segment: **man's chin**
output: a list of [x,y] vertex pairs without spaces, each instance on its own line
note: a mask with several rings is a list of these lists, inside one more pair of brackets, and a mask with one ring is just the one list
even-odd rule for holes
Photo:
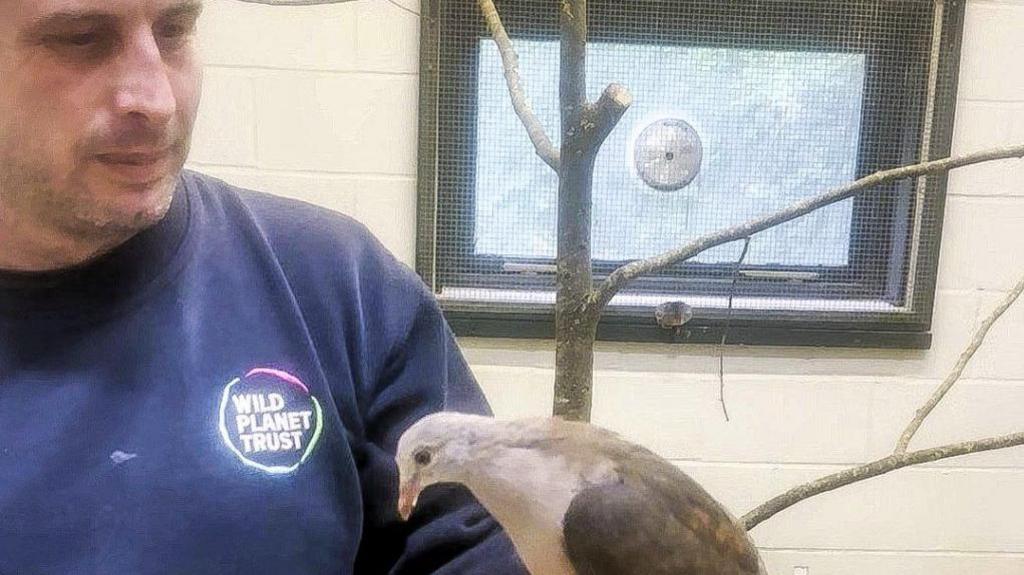
[[80,223],[92,227],[101,233],[119,236],[131,235],[156,224],[165,216],[171,205],[177,177],[164,179],[150,184],[141,184],[106,186],[94,196],[96,202],[91,206],[82,206]]
[[133,203],[128,206],[124,206],[124,211],[119,211],[117,219],[124,228],[139,231],[152,226],[162,220],[169,210],[173,195],[173,188],[170,188],[163,194],[150,198],[145,202]]

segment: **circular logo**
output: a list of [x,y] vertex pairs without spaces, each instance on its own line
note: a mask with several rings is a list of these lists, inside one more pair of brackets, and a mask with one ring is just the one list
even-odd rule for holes
[[276,369],[258,368],[249,371],[244,377],[234,379],[224,387],[220,404],[220,433],[226,444],[244,464],[272,474],[288,473],[295,470],[308,459],[319,439],[322,429],[322,409],[317,399],[310,394],[308,387],[293,375]]

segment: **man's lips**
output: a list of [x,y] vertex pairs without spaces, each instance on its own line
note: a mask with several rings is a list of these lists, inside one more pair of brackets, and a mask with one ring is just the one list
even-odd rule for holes
[[141,165],[153,163],[158,161],[168,156],[170,152],[170,147],[165,149],[149,150],[134,150],[116,151],[105,153],[97,154],[97,158],[104,163],[118,164]]
[[171,157],[171,149],[155,151],[134,151],[114,152],[99,154],[95,156],[98,161],[117,175],[118,179],[128,183],[150,183],[161,178],[166,173],[168,161]]

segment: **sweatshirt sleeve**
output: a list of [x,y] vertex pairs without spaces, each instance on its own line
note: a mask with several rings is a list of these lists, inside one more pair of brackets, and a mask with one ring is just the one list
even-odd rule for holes
[[[379,375],[364,410],[366,440],[357,454],[364,494],[364,531],[355,571],[359,574],[389,573],[395,575],[451,574],[526,575],[526,571],[505,532],[466,489],[460,486],[437,485],[425,490],[409,522],[402,522],[397,515],[398,477],[394,456],[401,433],[425,414],[441,410],[490,413],[489,408],[435,300],[419,279],[409,272],[398,293],[390,294],[405,301],[392,306],[387,315],[396,336],[379,370]],[[395,311],[404,312],[409,317],[395,316]]]

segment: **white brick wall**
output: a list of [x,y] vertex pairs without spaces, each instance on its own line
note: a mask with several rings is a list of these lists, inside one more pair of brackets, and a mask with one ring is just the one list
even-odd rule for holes
[[[272,7],[227,0],[208,0],[201,22],[201,42],[206,64],[204,93],[189,166],[242,185],[318,203],[360,219],[405,262],[412,262],[415,254],[415,189],[418,87],[418,18],[383,0],[364,0],[324,6]],[[413,11],[419,8],[404,0]]]
[[[915,408],[943,378],[981,319],[1024,271],[1024,161],[966,168],[951,175],[931,351],[746,348],[729,349],[726,360],[726,393],[732,421],[726,424],[720,410],[713,348],[658,345],[598,345],[594,420],[641,442],[676,461],[738,514],[795,484],[886,454]],[[404,262],[414,261],[418,21],[386,0],[364,0],[322,7],[274,8],[224,0],[208,0],[202,34],[207,63],[204,99],[190,165],[239,184],[312,201],[362,219]],[[804,566],[810,575],[897,575],[1024,575],[1024,448],[961,458],[899,472],[809,500],[763,523],[753,533],[773,574],[787,575]],[[1024,0],[968,2],[954,149],[963,153],[992,145],[1024,142]],[[1024,430],[1024,301],[1002,318],[958,385],[919,432],[915,447]],[[474,370],[500,417],[511,417],[549,412],[554,353],[550,342],[468,339],[462,342]],[[416,11],[416,0],[396,0]]]

